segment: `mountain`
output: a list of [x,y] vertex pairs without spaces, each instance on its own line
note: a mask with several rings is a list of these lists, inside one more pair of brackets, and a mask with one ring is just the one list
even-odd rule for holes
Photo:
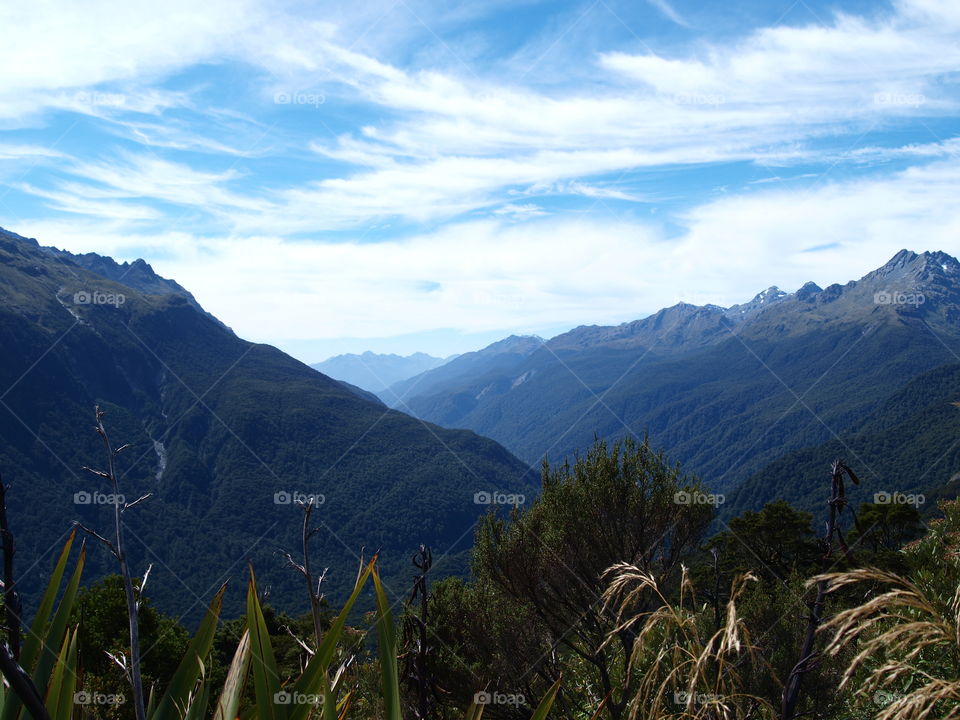
[[[942,252],[915,253],[905,250],[860,280],[821,288],[811,281],[792,294],[771,287],[745,303],[728,308],[679,304],[642,319],[612,327],[583,326],[531,347],[501,363],[479,363],[455,375],[456,362],[395,386],[400,407],[428,421],[450,427],[467,428],[497,440],[532,465],[545,456],[556,461],[588,446],[595,435],[605,438],[649,432],[652,442],[719,491],[727,493],[786,454],[856,433],[862,422],[911,381],[960,357],[960,262]],[[746,494],[747,505],[758,496]]]
[[381,406],[386,407],[385,403],[374,393],[342,380],[338,380],[339,384],[360,397],[373,403]]
[[[105,466],[104,448],[92,427],[94,405],[102,406],[113,444],[131,444],[116,460],[126,501],[153,494],[123,514],[132,566],[142,573],[151,562],[150,595],[168,613],[196,615],[225,577],[235,578],[227,599],[228,612],[241,613],[244,566],[251,559],[276,605],[296,611],[307,604],[300,577],[284,562],[283,551],[299,555],[302,514],[290,501],[297,493],[323,498],[313,518],[319,530],[313,541],[313,564],[329,568],[324,590],[334,601],[352,585],[360,553],[380,552],[390,591],[399,598],[406,592],[411,576],[409,558],[420,542],[432,546],[439,575],[465,572],[473,524],[489,506],[475,502],[475,493],[496,490],[531,497],[537,487],[529,468],[496,443],[465,430],[447,430],[383,407],[270,346],[246,342],[201,309],[187,292],[155,275],[146,263],[116,266],[110,259],[53,252],[5,231],[0,234],[0,470],[9,485],[9,511],[18,546],[17,565],[27,594],[36,590],[74,518],[107,535],[113,519],[103,480],[81,468]],[[93,540],[87,580],[116,569],[106,550]]]
[[461,381],[491,372],[507,372],[540,347],[544,343],[541,338],[534,336],[510,336],[479,351],[471,352],[457,356],[436,369],[426,371],[403,381],[394,384],[388,389],[377,394],[391,407],[403,407],[408,398],[440,391]]
[[392,385],[424,372],[443,365],[448,359],[439,358],[420,352],[407,356],[401,356],[394,354],[376,354],[369,351],[359,354],[342,354],[312,365],[313,368],[335,379],[340,380],[374,393],[380,393]]
[[855,509],[860,502],[888,502],[899,497],[913,497],[922,514],[934,513],[939,499],[955,499],[960,491],[960,365],[955,361],[922,374],[891,394],[874,410],[852,426],[851,431],[818,445],[789,452],[747,478],[732,494],[723,508],[724,514],[731,516],[781,498],[798,508],[818,513],[827,505],[831,492],[830,467],[834,458],[841,458],[858,473],[860,484],[847,486],[846,493]]

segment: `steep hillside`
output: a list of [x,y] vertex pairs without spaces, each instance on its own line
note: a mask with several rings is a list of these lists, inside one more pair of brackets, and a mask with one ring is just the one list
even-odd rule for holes
[[938,499],[956,499],[960,483],[960,363],[955,362],[924,373],[893,393],[871,413],[853,425],[854,430],[822,444],[790,452],[751,476],[730,497],[722,512],[733,516],[747,509],[757,509],[773,499],[782,498],[799,508],[818,513],[825,507],[830,494],[830,465],[835,458],[843,458],[858,474],[862,484],[848,487],[852,503],[896,500],[899,496],[915,496],[920,512],[935,512]]
[[923,373],[956,359],[960,344],[960,262],[946,254],[900,252],[885,265],[858,281],[822,289],[810,282],[792,295],[771,287],[748,303],[727,309],[680,304],[645,319],[610,328],[580,327],[501,367],[482,367],[479,373],[440,378],[435,370],[421,377],[422,392],[407,392],[402,405],[421,418],[451,427],[469,428],[500,441],[530,464],[546,456],[556,460],[590,444],[595,434],[607,438],[649,431],[654,442],[717,488],[727,490],[789,451],[825,442],[836,434],[851,432],[896,389]]
[[[502,447],[471,432],[444,430],[370,401],[272,347],[242,341],[181,292],[152,293],[122,284],[123,273],[111,279],[87,269],[96,264],[50,253],[10,233],[0,239],[0,471],[11,486],[11,516],[19,545],[18,566],[27,572],[22,581],[28,592],[42,582],[49,554],[68,530],[70,517],[108,532],[113,509],[106,505],[75,503],[75,493],[109,492],[100,479],[81,469],[104,465],[102,447],[92,428],[94,405],[102,405],[114,442],[133,445],[118,458],[127,502],[149,492],[154,496],[125,513],[134,567],[142,570],[152,562],[151,594],[167,612],[195,613],[223,578],[241,576],[246,559],[252,559],[278,605],[295,609],[305,604],[298,577],[285,565],[281,551],[299,549],[301,511],[285,501],[295,492],[325,497],[314,518],[321,529],[314,550],[314,564],[329,568],[327,592],[335,599],[352,580],[362,548],[368,555],[380,548],[390,587],[399,597],[409,581],[409,556],[420,542],[432,545],[440,574],[464,571],[473,522],[488,506],[475,503],[474,494],[487,489],[532,494],[535,485],[527,467]],[[114,567],[103,548],[94,547],[91,578]],[[241,584],[237,582],[228,607],[240,610]]]
[[404,381],[393,384],[390,388],[378,394],[389,406],[404,408],[408,400],[415,397],[447,392],[449,388],[455,387],[460,383],[469,383],[491,374],[509,373],[520,363],[544,344],[541,338],[533,336],[510,336],[479,351],[466,353],[455,358],[435,369],[418,374]]

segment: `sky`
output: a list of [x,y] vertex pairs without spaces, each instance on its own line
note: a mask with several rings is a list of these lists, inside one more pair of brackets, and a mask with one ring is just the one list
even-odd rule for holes
[[774,284],[790,292],[810,279],[823,286],[861,277],[903,248],[960,253],[960,4],[956,0],[830,1],[808,0],[586,0],[295,2],[272,0],[88,0],[82,3],[39,1],[0,4],[0,226],[50,246],[146,261],[193,292],[202,305],[247,339],[271,343],[310,363],[344,352],[427,352],[442,356],[476,349],[509,334],[552,335],[578,325],[628,322],[679,302],[735,304]]

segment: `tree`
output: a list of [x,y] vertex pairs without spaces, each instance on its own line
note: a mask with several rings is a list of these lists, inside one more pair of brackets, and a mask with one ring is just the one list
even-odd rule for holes
[[[118,656],[128,651],[127,610],[123,577],[110,574],[93,585],[80,591],[72,611],[70,625],[79,625],[79,647],[81,664],[86,674],[87,690],[116,694],[129,693],[129,683],[109,655]],[[159,697],[186,652],[189,642],[189,633],[176,620],[164,615],[150,605],[148,598],[141,596],[139,611],[140,637],[143,650],[142,658],[143,676],[146,688],[154,687],[155,696]],[[120,714],[132,714],[128,703],[116,708]]]
[[817,567],[820,554],[811,526],[812,514],[795,509],[782,499],[768,504],[760,511],[748,511],[730,520],[727,530],[717,534],[707,543],[707,547],[718,550],[721,570],[730,575],[751,570],[761,578],[783,581],[794,572],[804,575]]
[[[441,707],[436,717],[463,717],[463,709],[472,702],[476,692],[495,691],[534,700],[560,676],[559,660],[551,651],[549,633],[529,607],[506,595],[486,580],[478,579],[468,583],[459,578],[447,578],[432,585],[429,603],[430,618],[429,637],[435,653],[433,668]],[[516,716],[525,717],[524,708],[507,705],[490,705],[485,708],[484,717],[494,718]],[[570,675],[564,668],[564,689],[572,688]],[[560,697],[558,707],[563,710],[565,704]],[[563,712],[568,718],[573,713]]]
[[851,543],[859,540],[860,545],[872,553],[881,553],[900,550],[906,543],[915,539],[919,536],[922,527],[919,513],[914,506],[902,503],[879,504],[862,503],[858,515],[858,527],[862,532],[862,537],[856,528],[851,531]]
[[682,475],[678,466],[673,466],[645,440],[641,443],[629,438],[610,447],[600,440],[582,457],[554,468],[544,461],[542,473],[543,493],[526,512],[515,511],[509,522],[490,513],[478,528],[474,574],[528,610],[548,632],[551,648],[570,653],[589,667],[602,694],[611,696],[606,706],[611,718],[620,718],[629,696],[628,679],[622,669],[635,639],[630,629],[616,631],[617,642],[601,647],[616,624],[613,613],[603,608],[604,572],[616,563],[628,563],[651,575],[664,589],[677,584],[681,561],[697,548],[714,512],[710,500],[695,481]]

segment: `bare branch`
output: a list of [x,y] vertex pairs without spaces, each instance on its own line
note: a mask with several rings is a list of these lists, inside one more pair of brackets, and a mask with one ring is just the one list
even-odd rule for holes
[[121,512],[124,512],[129,509],[133,507],[139,503],[151,497],[153,493],[148,493],[140,497],[136,500],[131,503],[125,504]]
[[[110,545],[119,564],[125,592],[130,643],[130,653],[128,678],[132,688],[134,711],[136,720],[146,720],[146,715],[141,668],[139,627],[138,614],[139,602],[133,583],[126,557],[123,536],[122,512],[127,508],[141,501],[144,497],[121,509],[120,503],[114,503],[114,527],[115,541]],[[106,472],[90,470],[111,483],[114,495],[120,496],[119,484],[114,464],[114,459],[119,451],[113,448],[103,422],[104,413],[98,405],[95,409],[95,428],[103,443],[108,466]],[[106,540],[95,533],[91,533],[102,540]]]
[[315,654],[315,651],[309,647],[306,643],[294,634],[292,630],[289,626],[281,626],[293,640],[311,657]]
[[109,481],[113,480],[112,479],[111,475],[106,472],[94,469],[87,466],[83,466],[82,469],[100,477]]
[[95,531],[89,528],[78,521],[74,521],[73,525],[101,542],[107,547],[114,556],[117,556],[117,552],[113,543]]

